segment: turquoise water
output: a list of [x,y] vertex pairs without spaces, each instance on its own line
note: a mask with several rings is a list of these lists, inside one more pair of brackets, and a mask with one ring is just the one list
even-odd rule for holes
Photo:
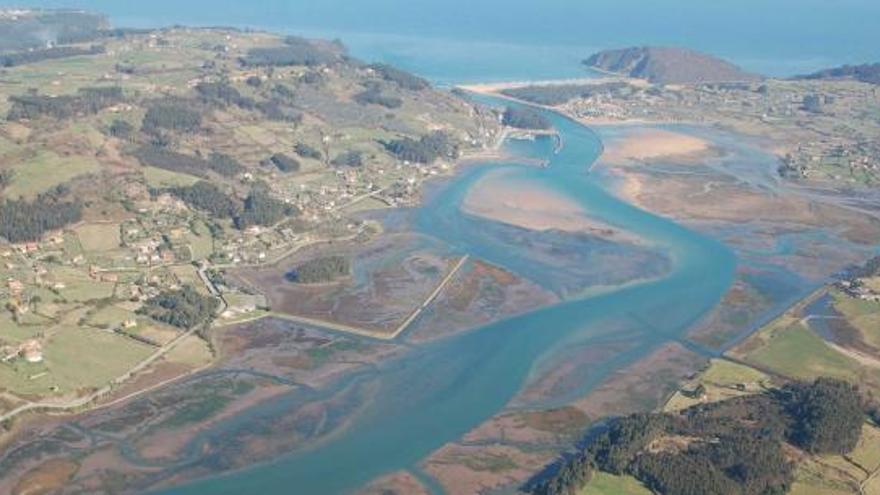
[[[345,431],[317,448],[278,459],[272,463],[170,490],[173,494],[308,493],[332,494],[348,492],[381,475],[401,469],[415,469],[418,463],[437,448],[458,438],[502,409],[527,381],[536,363],[575,343],[585,344],[623,331],[639,342],[634,350],[595,370],[582,388],[586,390],[614,371],[648,354],[662,344],[682,336],[688,327],[716,305],[731,283],[737,259],[727,248],[708,238],[619,201],[595,184],[585,172],[602,145],[590,130],[556,114],[548,113],[566,142],[559,154],[549,154],[549,168],[506,166],[521,179],[540,182],[579,200],[584,208],[608,222],[643,236],[673,259],[672,271],[661,279],[596,297],[568,302],[419,348],[379,367],[375,396]],[[434,196],[418,213],[417,230],[441,239],[460,251],[476,254],[492,262],[509,263],[503,246],[472,230],[480,227],[460,212],[460,204],[469,186],[489,168],[473,168]],[[538,140],[533,145],[547,154],[548,148]]]
[[99,0],[19,0],[13,4],[29,6],[74,6],[107,12],[118,25],[152,26],[173,24],[246,26],[343,38],[358,57],[395,63],[442,83],[509,79],[542,79],[584,75],[577,63],[597,49],[644,44],[680,45],[708,51],[731,59],[749,69],[771,75],[790,75],[832,65],[880,61],[880,30],[876,29],[880,6],[876,0],[719,0],[547,0],[526,2],[521,0],[261,0],[253,3],[240,0],[163,0],[141,1]]

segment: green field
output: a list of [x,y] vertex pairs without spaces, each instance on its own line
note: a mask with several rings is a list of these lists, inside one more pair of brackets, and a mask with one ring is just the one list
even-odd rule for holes
[[859,377],[862,366],[857,362],[831,348],[821,337],[792,317],[784,316],[754,336],[733,352],[745,360],[789,377],[804,379],[813,379],[820,376],[829,376],[854,381]]
[[120,228],[119,224],[87,224],[77,227],[75,230],[83,250],[87,252],[100,252],[107,251],[119,248],[121,242],[120,235]]
[[136,315],[132,312],[114,305],[109,305],[96,310],[86,318],[86,323],[93,326],[103,328],[113,329],[118,327],[127,320],[135,318]]
[[875,470],[880,468],[880,430],[875,426],[866,424],[863,429],[862,435],[856,448],[849,456],[861,465],[869,470]]
[[64,327],[53,334],[43,346],[44,362],[32,364],[17,360],[11,363],[0,365],[0,381],[6,389],[16,394],[29,395],[46,395],[52,392],[52,387],[57,387],[57,394],[82,393],[105,385],[111,380],[121,375],[150,354],[153,349],[127,338],[103,331]]
[[29,339],[33,338],[39,333],[45,328],[41,325],[27,326],[20,325],[13,321],[10,313],[4,310],[0,312],[0,339],[11,344],[17,344]]
[[15,173],[11,185],[6,188],[3,195],[14,198],[21,196],[31,198],[41,193],[45,192],[78,176],[94,172],[99,169],[99,163],[92,158],[77,156],[62,157],[50,151],[41,151],[31,158],[14,166]]
[[108,298],[112,296],[114,292],[115,284],[110,282],[103,282],[95,280],[89,277],[87,273],[70,267],[58,267],[53,270],[53,274],[58,282],[64,283],[65,287],[59,290],[61,297],[66,300],[72,302],[82,302]]
[[590,482],[579,493],[579,495],[651,495],[652,492],[646,488],[637,480],[629,476],[618,476],[602,472],[595,472]]
[[187,186],[191,185],[199,181],[199,178],[189,175],[170,171],[153,167],[143,167],[143,173],[148,185],[155,187],[164,187]]
[[[20,149],[17,144],[4,136],[0,135],[0,157],[14,152]],[[0,127],[0,129],[6,130],[4,127]]]
[[195,221],[190,232],[186,234],[185,239],[191,251],[193,260],[200,260],[207,259],[213,252],[213,240],[207,226],[202,221]]
[[[699,377],[686,384],[682,389],[686,391],[691,391],[701,383],[706,389],[706,398],[702,401],[698,398],[691,397],[686,392],[680,391],[676,392],[664,406],[664,411],[678,411],[702,402],[714,402],[754,392],[770,379],[766,374],[752,368],[722,359],[712,359],[707,369],[701,373]],[[736,386],[744,386],[745,390],[738,390]]]
[[[865,475],[858,472],[854,465],[842,466],[841,462],[846,463],[844,459],[838,457],[838,462],[831,462],[825,458],[808,458],[800,462],[795,472],[795,481],[789,493],[793,495],[850,495],[858,493],[858,483]],[[852,477],[850,473],[856,474],[856,478]]]

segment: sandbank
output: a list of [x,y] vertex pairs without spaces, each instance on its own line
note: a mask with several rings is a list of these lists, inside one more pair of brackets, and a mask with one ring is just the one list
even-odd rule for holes
[[573,233],[589,233],[606,237],[627,236],[623,232],[590,217],[576,201],[539,184],[525,182],[509,178],[501,171],[493,171],[478,180],[469,190],[462,204],[462,208],[466,213],[483,218],[531,230],[542,231],[556,230]]
[[663,158],[690,157],[708,151],[710,147],[710,142],[695,136],[663,129],[633,129],[624,136],[604,139],[605,148],[600,160],[607,163],[616,164],[623,164],[640,163],[650,160]]

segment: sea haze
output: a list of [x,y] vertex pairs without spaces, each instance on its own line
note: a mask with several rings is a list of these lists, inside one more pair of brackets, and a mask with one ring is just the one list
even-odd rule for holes
[[848,63],[880,61],[880,32],[875,25],[880,16],[880,2],[873,0],[748,0],[726,1],[683,0],[543,0],[539,2],[516,0],[262,0],[254,3],[237,0],[157,0],[146,2],[107,0],[21,0],[17,5],[85,8],[108,13],[116,25],[155,26],[172,24],[209,25],[231,25],[343,38],[357,57],[394,63],[442,83],[575,77],[585,74],[577,62],[597,49],[644,44],[679,45],[707,51],[730,59],[748,69],[773,76],[785,76]]

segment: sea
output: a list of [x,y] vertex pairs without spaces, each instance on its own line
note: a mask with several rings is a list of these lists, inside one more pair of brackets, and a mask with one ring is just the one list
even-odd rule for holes
[[831,66],[880,61],[880,2],[871,0],[436,0],[42,0],[17,0],[13,5],[39,7],[73,7],[105,12],[117,26],[150,27],[178,24],[235,26],[342,39],[354,55],[369,61],[386,61],[417,73],[440,84],[508,80],[558,79],[585,75],[580,62],[596,50],[635,45],[681,46],[705,51],[731,60],[749,70],[775,77],[805,73]]

